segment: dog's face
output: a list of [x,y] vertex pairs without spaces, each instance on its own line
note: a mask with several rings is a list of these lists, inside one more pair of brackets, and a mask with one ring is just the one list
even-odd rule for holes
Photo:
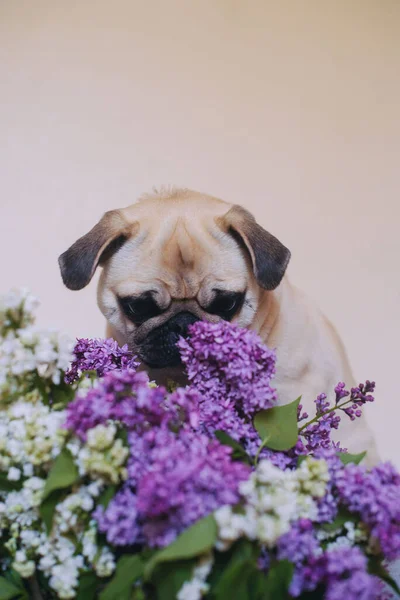
[[99,223],[60,257],[59,262],[64,283],[71,289],[81,289],[88,284],[98,264],[103,266],[98,288],[98,304],[103,314],[121,339],[125,341],[150,368],[174,367],[180,363],[176,343],[180,336],[185,336],[189,325],[200,319],[215,321],[222,319],[233,321],[244,327],[251,326],[257,313],[264,290],[271,290],[278,286],[283,276],[291,254],[276,238],[259,226],[247,211],[214,198],[186,190],[176,190],[168,194],[154,194],[127,208],[106,213]]

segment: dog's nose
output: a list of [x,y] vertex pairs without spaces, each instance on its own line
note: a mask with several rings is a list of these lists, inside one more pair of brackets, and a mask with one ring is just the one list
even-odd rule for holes
[[175,333],[179,336],[187,337],[189,326],[200,320],[200,319],[193,314],[187,311],[183,311],[178,313],[168,321],[168,328],[171,333]]

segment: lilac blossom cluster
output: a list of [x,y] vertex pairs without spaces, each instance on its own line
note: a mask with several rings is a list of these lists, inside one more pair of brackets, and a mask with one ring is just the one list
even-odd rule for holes
[[351,420],[355,420],[357,417],[361,417],[362,413],[361,408],[368,402],[373,402],[374,400],[372,393],[375,389],[375,382],[370,382],[368,379],[364,384],[361,384],[357,387],[351,388],[350,392],[345,389],[345,382],[339,382],[335,388],[336,400],[336,406],[338,406],[340,401],[344,398],[348,397],[349,399],[344,406],[340,405],[341,410],[343,410]]
[[[145,373],[135,373],[133,358],[123,348],[120,362],[112,357],[119,356],[110,346],[111,358],[105,352],[97,354],[97,362],[89,355],[76,366],[76,373],[94,368],[105,376],[97,384],[67,407],[66,426],[85,442],[89,430],[112,421],[125,430],[129,447],[127,479],[106,508],[97,507],[94,514],[100,532],[104,533],[108,543],[117,546],[164,547],[173,541],[179,533],[204,516],[226,505],[234,505],[241,501],[240,483],[247,480],[251,471],[247,464],[232,460],[231,449],[215,440],[215,432],[222,429],[242,445],[249,456],[253,458],[262,442],[251,420],[258,411],[275,405],[277,397],[271,383],[275,370],[275,354],[264,346],[255,334],[223,322],[216,324],[199,322],[192,326],[189,339],[179,341],[179,345],[190,386],[168,393],[164,388],[151,386]],[[271,565],[273,559],[288,560],[295,566],[289,594],[295,598],[310,592],[321,593],[329,600],[350,599],[373,600],[381,596],[381,582],[368,572],[366,554],[352,542],[342,547],[335,547],[335,535],[332,544],[324,542],[317,536],[318,526],[333,522],[341,510],[348,510],[363,522],[369,540],[387,560],[400,556],[400,477],[388,463],[369,471],[358,465],[343,465],[338,455],[343,449],[331,440],[331,433],[340,426],[340,409],[352,420],[360,416],[362,405],[373,400],[374,383],[367,382],[348,392],[342,382],[335,387],[336,399],[332,407],[322,393],[316,400],[316,415],[310,419],[298,406],[299,438],[295,447],[284,453],[264,448],[258,458],[268,459],[282,470],[296,469],[299,457],[309,455],[326,462],[329,474],[324,495],[315,500],[316,512],[313,518],[300,518],[278,541],[275,549],[265,553],[264,565]]]
[[97,377],[102,377],[104,374],[114,370],[135,369],[139,364],[134,356],[129,350],[127,345],[120,347],[114,339],[77,339],[73,352],[74,358],[70,367],[66,373],[65,377],[66,383],[71,383],[77,380],[83,372],[90,371],[96,371]]
[[178,343],[183,364],[185,365],[191,388],[200,393],[199,406],[201,429],[210,436],[217,430],[224,430],[234,439],[242,443],[249,454],[254,456],[259,447],[260,439],[252,424],[252,419],[258,411],[272,407],[276,403],[277,397],[276,391],[270,384],[275,372],[276,355],[274,351],[267,348],[254,332],[223,322],[212,324],[200,321],[190,326],[190,339],[181,339]]
[[[340,443],[336,443],[331,439],[332,429],[338,430],[340,424],[341,418],[337,413],[339,410],[343,412],[352,420],[362,416],[362,406],[368,402],[374,402],[374,397],[372,394],[375,388],[375,382],[371,382],[367,380],[364,384],[360,382],[359,386],[353,388],[349,391],[345,389],[345,383],[339,382],[335,388],[335,401],[332,407],[327,399],[326,394],[320,394],[315,401],[316,409],[316,415],[304,425],[299,428],[299,441],[295,449],[297,454],[315,453],[319,449],[326,449],[333,448],[340,452],[346,452],[346,449],[340,447]],[[308,419],[308,414],[300,412],[302,408],[299,404],[298,411],[298,422]]]
[[146,374],[116,370],[107,374],[99,384],[70,404],[67,410],[66,426],[84,441],[87,436],[87,432],[98,425],[113,421],[121,424],[127,432],[130,451],[128,466],[128,479],[105,510],[99,507],[96,512],[99,529],[106,534],[107,540],[114,545],[128,545],[144,543],[151,547],[167,545],[186,527],[224,504],[235,504],[239,501],[238,485],[249,476],[249,467],[242,463],[231,461],[231,449],[197,431],[198,419],[198,394],[192,390],[179,389],[169,395],[163,387],[151,387]]
[[80,395],[68,406],[66,427],[73,430],[82,440],[86,439],[86,434],[88,430],[112,420],[119,422],[130,431],[142,431],[150,427],[159,427],[167,424],[171,426],[187,419],[191,424],[196,425],[198,420],[198,412],[195,394],[181,390],[168,395],[163,387],[150,386],[147,373],[130,370],[119,371],[115,370],[104,376],[97,386],[92,388],[84,395]]
[[331,600],[339,600],[357,598],[364,600],[375,600],[382,589],[378,579],[368,573],[367,568],[367,559],[358,547],[342,547],[323,551],[316,537],[316,532],[312,521],[305,519],[300,519],[287,534],[283,535],[277,542],[277,558],[289,560],[295,567],[294,574],[290,588],[290,595],[298,598],[302,593],[325,589],[324,598]]
[[[74,385],[67,389],[63,380],[70,358],[59,343],[31,330],[27,297],[11,296],[3,304],[4,327],[0,347],[4,377],[14,374],[14,352],[24,347],[18,371],[22,386],[14,399],[6,392],[7,403],[0,412],[0,505],[2,546],[0,592],[10,597],[80,598],[86,595],[116,597],[121,589],[121,571],[126,594],[145,598],[166,597],[193,600],[219,595],[214,583],[221,580],[244,599],[243,588],[274,587],[264,591],[275,598],[276,582],[288,582],[283,597],[361,600],[389,600],[381,579],[391,581],[384,569],[400,558],[400,476],[388,462],[369,470],[355,463],[363,456],[347,455],[330,437],[342,418],[358,419],[365,404],[373,400],[374,383],[369,381],[347,391],[343,382],[335,387],[336,398],[331,405],[323,393],[315,400],[316,414],[310,417],[298,406],[296,445],[284,453],[265,447],[270,438],[260,439],[252,421],[257,412],[275,406],[276,394],[271,384],[275,367],[275,354],[263,346],[257,335],[223,322],[217,324],[197,323],[192,329],[190,338],[179,343],[191,385],[170,392],[150,382],[146,374],[136,371],[137,362],[127,347],[119,348],[113,340],[78,340],[66,380]],[[278,408],[273,413],[284,433],[289,413]],[[174,548],[163,549],[195,523],[196,534],[183,535]],[[51,393],[67,400],[47,403],[54,396],[42,392],[51,377]],[[181,587],[181,562],[188,566],[188,578]],[[37,347],[40,369],[27,355]],[[167,555],[162,572],[167,573],[168,587],[158,567]],[[296,416],[291,413],[291,433],[296,433]],[[230,434],[239,445],[217,430]],[[75,393],[75,401],[65,405]],[[36,388],[32,390],[32,371]]]
[[361,465],[350,464],[344,469],[338,471],[335,478],[335,485],[339,497],[340,503],[353,513],[357,514],[368,527],[372,538],[379,543],[380,549],[388,560],[400,557],[400,475],[390,463],[382,463],[368,471]]
[[332,523],[340,510],[346,510],[350,519],[359,520],[362,528],[358,533],[365,544],[369,540],[372,554],[382,556],[388,561],[397,559],[400,555],[400,475],[390,463],[383,463],[368,471],[364,466],[353,464],[343,465],[335,451],[331,449],[318,449],[315,456],[326,461],[328,465],[330,477],[324,497],[318,502],[318,516],[313,521],[301,519],[277,542],[277,558],[290,560],[294,565],[295,569],[290,591],[292,596],[296,597],[319,588],[326,590],[324,597],[334,600],[342,598],[370,600],[386,597],[380,581],[368,572],[367,557],[355,544],[354,526],[351,521],[347,526],[352,535],[345,535],[341,526],[325,539],[317,537],[316,523]]
[[[320,591],[320,597],[329,600],[377,600],[382,590],[381,582],[368,572],[367,556],[357,547],[341,547],[310,555],[304,565],[296,568],[290,588],[291,597],[298,597],[305,592]],[[292,553],[290,547],[287,547],[286,558],[291,560]]]

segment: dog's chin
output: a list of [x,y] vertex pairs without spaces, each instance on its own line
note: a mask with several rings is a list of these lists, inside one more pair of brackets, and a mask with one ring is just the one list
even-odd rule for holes
[[165,345],[160,353],[159,348],[141,348],[138,352],[139,359],[150,369],[155,369],[176,368],[182,365],[180,354],[175,346],[170,347]]
[[164,367],[158,367],[150,366],[142,361],[138,370],[147,372],[148,376],[151,381],[155,381],[159,385],[166,386],[172,381],[181,386],[187,385],[188,381],[186,373],[184,368],[182,364],[174,367],[170,366]]

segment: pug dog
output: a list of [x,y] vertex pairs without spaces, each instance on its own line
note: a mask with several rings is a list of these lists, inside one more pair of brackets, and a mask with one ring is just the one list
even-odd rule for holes
[[[176,341],[188,333],[188,327],[199,319],[215,322],[223,319],[255,331],[266,345],[277,350],[276,385],[280,404],[287,404],[302,394],[302,404],[309,414],[314,414],[314,401],[318,394],[325,393],[332,399],[333,389],[339,380],[351,387],[355,383],[344,347],[332,324],[304,294],[291,284],[285,274],[290,258],[290,252],[284,244],[258,224],[247,210],[211,196],[185,189],[169,189],[144,196],[136,203],[128,207],[107,212],[97,224],[60,256],[59,263],[64,284],[71,290],[79,290],[88,285],[97,267],[103,267],[98,286],[98,305],[107,321],[107,337],[113,337],[121,345],[126,343],[140,358],[152,377],[161,382],[167,377],[177,378],[182,371]],[[351,423],[344,414],[338,436],[342,444],[352,452],[368,451],[368,462],[373,465],[378,459],[375,442],[364,416]]]

